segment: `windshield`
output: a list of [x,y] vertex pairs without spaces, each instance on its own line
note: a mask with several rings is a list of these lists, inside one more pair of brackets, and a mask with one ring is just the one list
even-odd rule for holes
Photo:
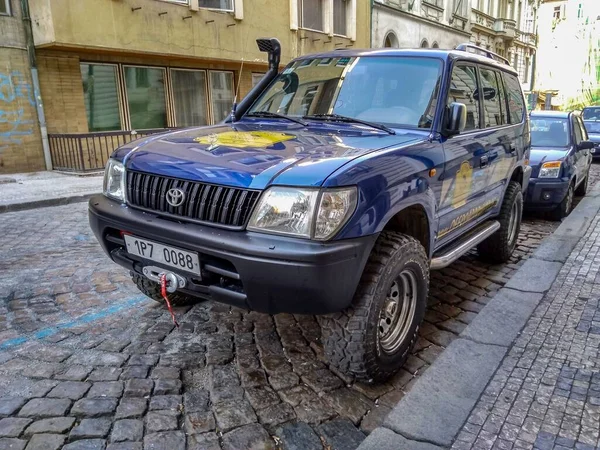
[[586,121],[600,121],[600,106],[596,107],[588,107],[583,109],[583,114],[582,112],[583,120]]
[[532,146],[545,147],[565,147],[569,145],[568,120],[566,119],[535,117],[537,118],[531,117],[531,142]]
[[430,128],[434,117],[441,73],[442,61],[432,58],[398,57],[344,57],[342,58],[319,58],[299,60],[292,63],[285,69],[251,107],[249,114],[264,111],[297,117],[322,114],[335,114],[371,122],[400,127]]
[[584,124],[586,129],[588,133],[600,133],[600,120],[598,121],[584,121]]

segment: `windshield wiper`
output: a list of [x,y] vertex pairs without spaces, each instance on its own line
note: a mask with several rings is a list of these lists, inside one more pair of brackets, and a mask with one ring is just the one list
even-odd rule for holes
[[300,124],[306,127],[307,125],[306,123],[300,120],[286,115],[268,111],[253,111],[244,115],[251,117],[266,117],[286,119],[293,122]]
[[396,132],[394,130],[384,125],[377,123],[362,120],[347,116],[336,114],[314,114],[312,115],[306,115],[302,117],[305,119],[309,119],[329,121],[333,121],[353,123],[357,123],[361,124],[377,129],[384,131],[395,136]]

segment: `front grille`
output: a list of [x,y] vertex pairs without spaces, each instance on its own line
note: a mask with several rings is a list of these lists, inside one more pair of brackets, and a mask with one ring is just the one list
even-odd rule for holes
[[[127,172],[127,198],[128,204],[134,207],[190,221],[215,224],[223,226],[241,228],[245,225],[259,196],[259,191],[222,186],[190,181],[138,172]],[[166,195],[169,190],[177,188],[184,192],[184,202],[175,208],[166,201]]]

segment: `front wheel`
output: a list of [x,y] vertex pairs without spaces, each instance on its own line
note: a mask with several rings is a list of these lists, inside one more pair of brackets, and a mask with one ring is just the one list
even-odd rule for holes
[[523,207],[523,201],[521,185],[514,181],[510,181],[505,193],[499,216],[497,218],[500,224],[500,228],[488,238],[478,245],[477,249],[480,257],[485,260],[494,263],[503,263],[509,260],[516,246],[520,229]]
[[419,328],[425,312],[429,282],[429,262],[423,246],[413,238],[397,232],[385,231],[379,237],[370,255],[351,305],[343,312],[317,317],[321,325],[325,353],[330,363],[339,370],[362,381],[371,382],[381,382],[393,375],[405,362],[415,342]]
[[571,211],[573,205],[574,195],[574,183],[571,183],[566,194],[564,198],[558,206],[551,212],[551,216],[553,220],[559,221],[565,217],[568,216]]

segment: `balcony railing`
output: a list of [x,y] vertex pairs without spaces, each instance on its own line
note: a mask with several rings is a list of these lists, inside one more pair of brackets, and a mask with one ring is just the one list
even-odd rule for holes
[[170,131],[167,129],[148,129],[150,130],[104,132],[64,134],[48,134],[53,169],[57,170],[82,173],[96,171],[103,169],[111,153],[118,147],[136,139],[150,135]]
[[494,18],[482,12],[472,8],[471,13],[471,19],[472,23],[486,28],[490,30],[494,30]]

